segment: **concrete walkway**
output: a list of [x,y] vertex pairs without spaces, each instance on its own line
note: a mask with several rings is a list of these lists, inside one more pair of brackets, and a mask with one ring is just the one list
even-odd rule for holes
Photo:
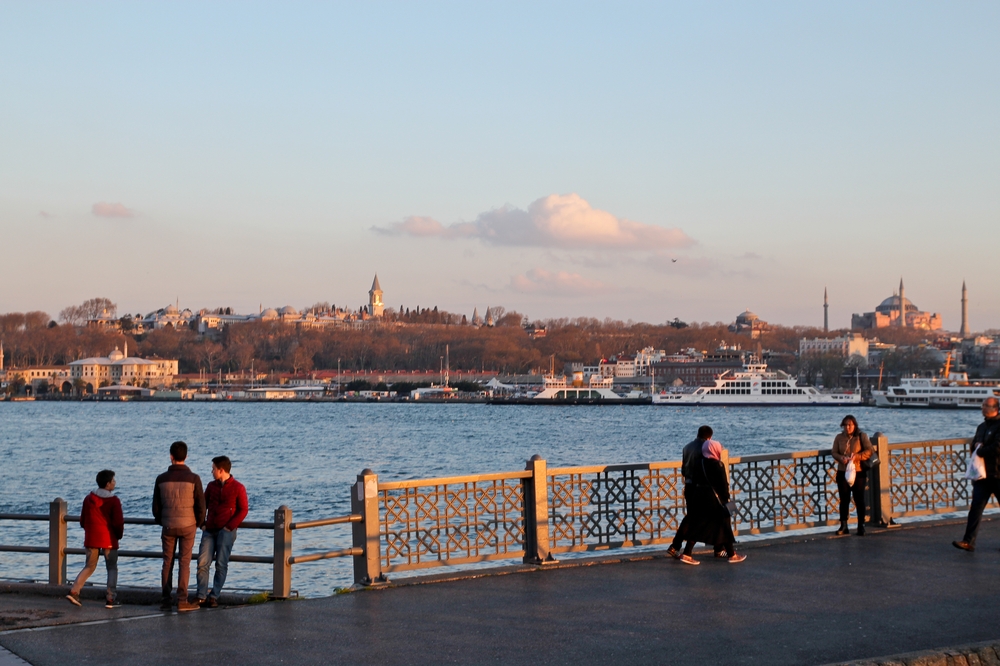
[[996,639],[1000,633],[1000,520],[983,523],[978,552],[969,555],[949,545],[963,530],[953,523],[871,533],[867,536],[761,543],[745,549],[748,560],[737,566],[702,556],[703,564],[693,568],[668,559],[558,569],[356,593],[327,598],[33,630],[0,633],[0,644],[35,665],[224,663],[257,664],[419,664],[436,663],[821,664]]

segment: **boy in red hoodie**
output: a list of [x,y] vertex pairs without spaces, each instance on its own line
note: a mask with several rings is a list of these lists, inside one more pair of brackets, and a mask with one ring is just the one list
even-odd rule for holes
[[84,583],[95,572],[100,554],[104,555],[107,571],[106,608],[120,608],[116,592],[118,570],[117,565],[119,540],[123,537],[124,519],[120,500],[112,494],[116,484],[114,471],[102,470],[96,477],[98,489],[90,493],[84,500],[79,522],[85,531],[86,564],[84,568],[77,577],[67,598],[73,605],[82,606],[79,596]]

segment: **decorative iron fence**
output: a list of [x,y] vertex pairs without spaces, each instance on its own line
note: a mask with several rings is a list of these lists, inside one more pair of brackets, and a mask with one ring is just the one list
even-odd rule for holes
[[971,486],[963,477],[968,461],[970,439],[953,439],[932,441],[890,444],[890,473],[892,481],[892,503],[895,515],[900,517],[926,515],[967,509],[971,500]]

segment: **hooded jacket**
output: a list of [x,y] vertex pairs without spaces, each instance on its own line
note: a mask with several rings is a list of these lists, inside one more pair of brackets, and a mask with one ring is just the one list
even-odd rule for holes
[[98,489],[88,494],[84,501],[80,516],[80,524],[85,531],[84,547],[91,548],[117,549],[119,545],[119,540],[123,537],[124,519],[120,500],[109,491],[104,489]]

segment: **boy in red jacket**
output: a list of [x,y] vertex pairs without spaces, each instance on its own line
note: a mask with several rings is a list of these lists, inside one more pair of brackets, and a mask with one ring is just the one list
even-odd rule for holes
[[102,470],[96,477],[98,489],[90,493],[84,500],[79,522],[85,531],[86,562],[84,568],[77,577],[67,598],[73,605],[82,606],[79,595],[84,584],[97,568],[99,555],[103,553],[107,570],[106,608],[117,608],[121,605],[117,600],[116,588],[118,571],[117,566],[119,540],[123,537],[124,519],[120,500],[112,494],[116,484],[114,471]]

